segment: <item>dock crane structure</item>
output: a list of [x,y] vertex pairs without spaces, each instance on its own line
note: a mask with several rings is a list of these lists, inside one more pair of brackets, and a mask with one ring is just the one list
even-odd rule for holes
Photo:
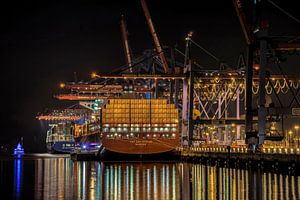
[[122,15],[121,18],[120,26],[122,39],[124,50],[126,61],[127,64],[129,68],[129,72],[131,73],[133,72],[132,65],[132,55],[131,50],[129,44],[128,33],[127,26],[124,15]]
[[[246,90],[245,107],[246,115],[245,119],[246,137],[246,143],[250,145],[256,145],[260,146],[264,143],[266,132],[266,125],[267,109],[265,108],[266,100],[266,92],[264,88],[266,87],[267,79],[269,75],[266,69],[269,61],[269,55],[268,57],[269,50],[268,48],[270,45],[273,51],[300,51],[300,43],[296,41],[288,42],[284,42],[280,40],[275,40],[268,35],[268,31],[269,23],[263,18],[264,4],[269,3],[282,11],[290,17],[290,15],[270,0],[263,0],[250,2],[251,15],[246,16],[244,6],[245,1],[239,0],[232,0],[236,12],[248,47],[248,52],[246,70]],[[259,56],[259,86],[258,103],[257,113],[258,117],[258,131],[253,131],[253,117],[257,110],[252,108],[252,92],[251,92],[253,77],[253,60],[255,50]],[[290,90],[297,102],[299,103],[297,96],[294,94],[293,90]],[[282,74],[285,80],[287,78]],[[284,72],[280,68],[281,73]],[[279,101],[281,105],[280,99]]]
[[146,3],[146,0],[141,0],[141,4],[147,21],[149,28],[155,44],[156,50],[159,56],[163,66],[165,73],[169,73],[169,67],[165,56],[159,40],[158,35],[155,30],[148,7]]

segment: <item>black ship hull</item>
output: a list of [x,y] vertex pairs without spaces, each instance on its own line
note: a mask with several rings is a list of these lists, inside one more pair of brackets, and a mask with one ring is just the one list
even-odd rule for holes
[[48,142],[47,145],[47,151],[50,153],[64,154],[68,154],[73,152],[75,148],[75,142],[67,141],[58,141],[56,142]]

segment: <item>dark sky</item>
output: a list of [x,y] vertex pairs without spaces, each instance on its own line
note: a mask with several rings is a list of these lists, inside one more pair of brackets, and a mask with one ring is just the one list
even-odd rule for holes
[[[48,1],[28,0],[20,2],[11,0],[8,4],[1,3],[0,16],[1,80],[2,105],[1,112],[0,144],[4,142],[13,144],[23,135],[25,144],[44,143],[41,139],[43,134],[40,128],[40,123],[35,118],[37,112],[42,111],[46,108],[58,107],[62,103],[53,99],[53,95],[59,92],[58,85],[60,81],[74,81],[73,75],[76,71],[79,80],[88,80],[90,73],[95,71],[100,72],[108,72],[112,69],[125,64],[124,56],[120,33],[119,22],[121,14],[125,15],[130,35],[130,44],[134,55],[140,55],[145,50],[154,46],[139,0],[108,1],[100,0]],[[148,4],[156,29],[163,44],[168,45],[178,44],[179,48],[184,50],[184,39],[187,33],[191,30],[195,31],[194,40],[212,52],[218,57],[232,66],[236,65],[237,59],[240,52],[245,52],[246,46],[231,0],[205,1],[195,1],[148,0]],[[271,30],[275,34],[290,34],[295,35],[300,33],[299,24],[290,19],[269,5],[266,11],[271,20]],[[290,0],[281,1],[273,0],[295,16],[299,17],[296,1]],[[193,55],[197,58],[198,62],[205,66],[212,66],[217,64],[200,51],[195,50]]]

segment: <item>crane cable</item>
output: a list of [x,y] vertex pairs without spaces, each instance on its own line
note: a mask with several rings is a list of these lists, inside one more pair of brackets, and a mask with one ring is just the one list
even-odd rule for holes
[[220,62],[220,59],[215,56],[210,52],[201,46],[197,43],[191,39],[189,40],[203,51],[210,56],[215,60],[218,62]]
[[276,4],[272,1],[271,0],[267,0],[267,1],[282,12],[289,17],[295,21],[300,24],[300,20],[293,16],[289,13]]

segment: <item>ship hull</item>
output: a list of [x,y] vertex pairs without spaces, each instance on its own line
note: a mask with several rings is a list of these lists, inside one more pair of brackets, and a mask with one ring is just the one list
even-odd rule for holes
[[75,142],[67,141],[59,141],[57,142],[51,142],[47,143],[47,151],[50,153],[64,154],[68,154],[73,152],[75,148]]
[[141,155],[146,154],[157,154],[169,152],[175,150],[177,146],[178,148],[179,141],[176,139],[167,139],[163,140],[163,139],[158,140],[152,139],[103,139],[102,143],[105,149],[110,151],[112,152],[126,154],[137,154]]

